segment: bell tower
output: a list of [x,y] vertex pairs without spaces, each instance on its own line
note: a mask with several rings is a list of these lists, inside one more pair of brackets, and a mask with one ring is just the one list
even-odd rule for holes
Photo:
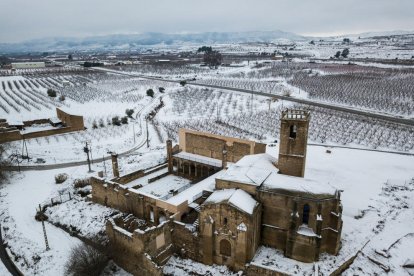
[[278,166],[279,172],[282,174],[300,177],[304,177],[307,147],[308,132],[310,115],[309,111],[299,110],[291,110],[282,111],[280,133],[280,140]]

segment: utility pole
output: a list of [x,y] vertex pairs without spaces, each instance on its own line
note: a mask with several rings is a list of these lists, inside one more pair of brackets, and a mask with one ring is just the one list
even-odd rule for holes
[[[22,159],[29,159],[28,151],[27,146],[26,140],[25,139],[23,135],[22,144]],[[26,156],[25,154],[26,152]]]
[[148,124],[148,119],[146,119],[146,136],[147,148],[149,148],[149,139]]
[[91,143],[90,141],[89,143],[89,148],[91,156],[91,164],[93,164],[92,148]]
[[91,169],[91,165],[89,156],[89,152],[90,150],[88,146],[88,142],[85,142],[86,144],[84,148],[84,151],[87,155],[87,159],[89,170],[89,172],[93,171]]
[[46,248],[47,251],[50,250],[50,249],[47,236],[44,220],[45,220],[45,216],[43,212],[40,204],[39,203],[39,208],[40,218],[42,225],[44,236]]
[[133,136],[134,146],[136,142],[135,132],[135,128],[134,125],[136,124],[132,123],[133,131]]
[[102,158],[103,162],[105,174],[105,178],[107,176],[106,165],[105,159],[103,154],[103,160]]

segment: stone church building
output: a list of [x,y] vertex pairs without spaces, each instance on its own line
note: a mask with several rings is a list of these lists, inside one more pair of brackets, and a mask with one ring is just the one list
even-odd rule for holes
[[234,270],[243,270],[249,275],[254,275],[253,266],[248,266],[260,245],[278,249],[287,257],[303,262],[316,262],[321,253],[337,254],[340,248],[342,221],[342,208],[339,191],[324,183],[305,178],[305,172],[308,132],[310,116],[309,112],[300,110],[288,110],[282,112],[278,158],[265,153],[266,145],[256,142],[189,130],[180,130],[178,146],[173,147],[171,141],[167,141],[167,164],[148,170],[136,172],[121,177],[114,171],[115,178],[110,180],[97,177],[92,178],[92,201],[112,207],[135,217],[136,221],[117,218],[110,219],[107,224],[107,232],[113,251],[113,259],[128,271],[137,275],[162,275],[162,267],[173,253],[208,265],[215,264],[226,265]]

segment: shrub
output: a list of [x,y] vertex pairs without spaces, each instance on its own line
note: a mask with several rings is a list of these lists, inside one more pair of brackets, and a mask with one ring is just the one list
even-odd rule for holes
[[128,118],[129,117],[125,116],[121,118],[121,123],[124,124],[128,124]]
[[90,183],[89,178],[85,178],[81,179],[75,179],[73,185],[74,183],[74,188],[83,188],[89,185],[90,185]]
[[350,49],[346,48],[342,51],[341,55],[342,57],[347,58],[349,54],[349,50]]
[[184,86],[188,83],[184,80],[182,81],[180,81],[180,85],[183,86]]
[[98,125],[95,119],[92,124],[92,128],[95,129],[99,128],[98,127]]
[[118,116],[116,116],[112,118],[112,124],[118,126],[122,125],[121,124],[121,122]]
[[341,54],[341,51],[337,51],[335,55],[333,55],[337,58],[339,58]]
[[47,91],[48,96],[52,97],[56,97],[57,95],[57,94],[55,90],[49,88]]
[[146,92],[147,96],[153,97],[154,96],[154,92],[153,89],[148,89]]
[[63,174],[59,174],[55,176],[55,182],[56,184],[60,184],[66,181],[68,177],[69,176],[65,173],[61,173]]
[[126,111],[125,112],[128,117],[132,118],[132,116],[134,112],[134,110],[132,109],[126,109]]
[[105,125],[104,120],[101,118],[99,121],[99,127],[104,127]]
[[62,95],[59,97],[59,101],[61,101],[61,102],[65,100],[66,99],[64,95]]
[[165,92],[165,88],[163,87],[159,87],[158,89],[160,93],[164,93]]
[[109,259],[103,254],[97,250],[85,244],[81,244],[72,248],[71,253],[67,262],[65,266],[65,275],[88,276],[100,276],[105,267]]

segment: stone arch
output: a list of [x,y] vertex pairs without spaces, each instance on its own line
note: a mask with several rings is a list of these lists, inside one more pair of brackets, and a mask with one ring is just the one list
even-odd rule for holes
[[219,249],[220,254],[226,256],[230,257],[232,254],[232,246],[230,242],[226,239],[222,239],[220,242]]
[[159,223],[161,223],[167,220],[167,216],[164,211],[159,211]]
[[302,219],[302,223],[304,224],[308,224],[309,222],[310,206],[307,204],[305,204],[303,208]]

